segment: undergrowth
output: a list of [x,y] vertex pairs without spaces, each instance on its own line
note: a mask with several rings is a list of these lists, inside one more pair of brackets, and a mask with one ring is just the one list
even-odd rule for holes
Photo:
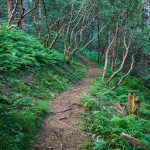
[[[149,101],[150,97],[150,93],[149,89],[145,88],[142,82],[138,79],[132,76],[128,76],[121,85],[121,86],[114,90],[112,90],[112,85],[108,86],[103,85],[101,81],[101,77],[96,78],[93,82],[93,85],[88,93],[83,94],[82,98],[83,104],[86,110],[83,114],[83,122],[84,122],[82,126],[83,130],[87,132],[91,138],[91,142],[83,144],[83,149],[90,150],[139,150],[144,148],[142,147],[132,146],[128,144],[125,140],[120,137],[120,133],[125,133],[130,135],[140,140],[145,145],[145,149],[150,149],[150,141],[149,143],[150,135],[150,120],[149,122],[150,114],[150,105]],[[128,93],[134,93],[139,96],[141,101],[140,108],[138,116],[132,115],[125,115],[121,114],[118,110],[116,110],[114,106],[116,102],[120,102],[123,106],[127,106],[128,97]],[[115,80],[114,82],[111,84],[114,84]]]
[[98,55],[97,57],[98,53],[99,52],[95,51],[90,50],[92,51],[85,49],[83,50],[82,51],[82,55],[83,55],[90,60],[96,62],[98,62]]
[[39,67],[43,65],[49,65],[56,64],[60,63],[64,61],[63,55],[55,50],[53,50],[45,49],[40,43],[40,41],[33,37],[27,34],[20,30],[13,29],[11,32],[7,30],[8,29],[0,25],[0,54],[1,52],[0,59],[0,71],[3,72],[12,72],[20,70],[23,70],[34,67]]
[[84,77],[86,73],[86,68],[80,63],[73,61],[68,65],[64,61],[63,55],[55,50],[49,50],[44,48],[37,39],[34,38],[19,30],[13,30],[10,32],[4,27],[0,27],[0,74],[0,138],[0,149],[5,150],[25,150],[30,149],[45,117],[45,116],[51,112],[49,107],[49,100],[53,99],[57,93],[61,92],[65,90],[78,80]]

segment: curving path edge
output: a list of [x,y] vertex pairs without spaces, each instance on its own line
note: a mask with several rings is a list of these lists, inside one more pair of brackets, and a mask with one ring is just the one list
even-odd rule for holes
[[86,138],[83,132],[79,130],[78,123],[80,120],[81,122],[80,112],[84,111],[80,99],[80,95],[88,90],[91,84],[92,79],[100,74],[100,70],[96,65],[95,63],[91,62],[90,63],[87,59],[83,59],[83,63],[87,66],[88,70],[88,74],[84,79],[80,81],[70,89],[60,94],[59,94],[57,98],[50,102],[50,106],[52,107],[53,113],[53,114],[46,119],[43,125],[43,128],[39,136],[36,144],[34,148],[34,150],[80,150],[82,145],[85,140],[86,142]]

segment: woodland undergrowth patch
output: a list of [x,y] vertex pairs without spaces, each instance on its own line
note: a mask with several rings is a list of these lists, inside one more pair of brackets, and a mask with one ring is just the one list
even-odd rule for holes
[[30,149],[39,130],[44,119],[50,112],[49,100],[53,99],[57,93],[61,92],[65,90],[78,80],[84,77],[86,73],[86,69],[80,62],[73,61],[69,64],[65,64],[63,55],[55,50],[49,50],[44,48],[37,39],[19,30],[13,30],[9,32],[6,28],[0,27],[0,89],[0,149],[11,150],[25,150]]
[[98,62],[98,55],[97,57],[98,53],[97,51],[91,51],[93,50],[89,51],[88,49],[84,49],[83,51],[82,49],[82,55],[83,55],[90,60],[96,62]]
[[[96,78],[93,82],[93,84],[89,92],[82,95],[83,106],[84,106],[86,111],[83,114],[83,122],[82,129],[88,133],[91,139],[91,142],[83,144],[83,149],[90,150],[134,150],[138,150],[143,149],[143,147],[133,146],[129,145],[125,140],[120,137],[120,133],[125,133],[134,137],[140,140],[145,145],[146,149],[150,149],[150,141],[149,143],[150,135],[150,120],[149,122],[150,114],[150,105],[149,101],[150,97],[150,93],[149,89],[145,88],[142,82],[138,79],[132,76],[128,76],[121,85],[121,86],[114,90],[111,89],[115,81],[109,87],[104,85],[101,81],[101,77]],[[125,107],[127,106],[128,97],[128,93],[134,93],[140,97],[141,102],[139,111],[138,116],[132,115],[124,115],[122,114],[114,108],[115,103],[118,102]],[[120,76],[122,75],[117,75]]]

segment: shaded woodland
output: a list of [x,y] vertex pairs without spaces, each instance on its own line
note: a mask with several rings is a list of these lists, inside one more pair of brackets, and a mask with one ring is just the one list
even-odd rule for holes
[[70,0],[0,0],[0,86],[0,110],[1,114],[0,129],[0,134],[1,138],[0,149],[5,150],[22,150],[31,149],[35,143],[34,142],[44,119],[50,112],[48,105],[49,100],[53,99],[59,93],[66,90],[79,80],[86,76],[88,70],[82,62],[83,57],[87,58],[91,61],[95,62],[101,71],[100,77],[95,78],[88,93],[81,95],[84,109],[82,129],[87,132],[91,140],[89,143],[83,144],[83,149],[91,150],[118,149],[130,150],[131,149],[150,149],[150,131],[149,129],[150,123],[149,119],[150,115],[150,27],[150,0],[144,0]]

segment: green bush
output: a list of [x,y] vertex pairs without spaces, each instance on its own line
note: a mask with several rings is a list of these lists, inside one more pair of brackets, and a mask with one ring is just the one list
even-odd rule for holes
[[1,93],[0,100],[1,104],[0,105],[0,113],[1,111],[0,118],[1,118],[0,125],[1,133],[0,131],[1,142],[0,149],[13,150],[24,150],[29,149],[33,144],[34,139],[40,128],[42,122],[47,114],[50,113],[50,107],[48,103],[52,98],[54,98],[56,93],[61,92],[65,90],[78,80],[84,77],[86,70],[83,65],[78,66],[73,61],[71,65],[61,64],[61,67],[56,65],[50,68],[44,68],[38,69],[38,71],[34,70],[25,72],[17,73],[19,74],[10,73],[5,78],[5,74],[1,77],[0,82],[1,85],[5,85],[0,87],[0,95]]
[[55,50],[49,50],[44,48],[37,39],[32,37],[20,30],[13,29],[12,31],[8,31],[5,27],[0,26],[0,74],[1,72],[0,79],[0,149],[11,150],[25,150],[30,149],[34,142],[36,136],[46,115],[51,113],[51,109],[49,105],[49,100],[53,99],[57,93],[61,92],[67,89],[74,83],[85,76],[86,72],[85,66],[78,62],[71,61],[70,65],[65,63],[63,55]]
[[14,71],[19,69],[23,70],[27,68],[36,67],[34,66],[38,67],[41,65],[50,65],[58,63],[62,63],[64,60],[64,56],[55,50],[52,50],[46,49],[42,46],[38,39],[32,37],[20,30],[12,29],[14,30],[8,31],[6,27],[0,26],[0,54],[1,52],[0,59],[0,71],[6,71],[4,72],[10,71]]
[[[93,82],[93,85],[88,93],[82,95],[83,106],[87,109],[83,114],[83,122],[82,126],[83,130],[88,132],[91,138],[91,143],[87,143],[83,146],[84,149],[95,150],[107,149],[112,150],[116,149],[117,150],[123,150],[144,149],[141,147],[135,147],[130,145],[123,139],[122,139],[120,135],[122,132],[130,135],[142,141],[149,150],[150,146],[150,141],[149,143],[150,134],[149,136],[150,130],[149,128],[150,124],[149,118],[150,112],[150,105],[148,100],[150,97],[149,89],[146,88],[140,80],[132,76],[128,76],[121,85],[121,86],[114,90],[113,91],[111,86],[109,87],[103,84],[100,77],[96,78]],[[138,116],[132,115],[127,116],[122,114],[114,108],[115,103],[120,102],[126,109],[128,100],[128,93],[133,92],[140,97],[141,103],[140,110]]]
[[82,54],[87,58],[95,62],[98,62],[98,58],[97,54],[99,54],[95,51],[89,51],[91,50],[84,49],[83,51],[82,49]]

